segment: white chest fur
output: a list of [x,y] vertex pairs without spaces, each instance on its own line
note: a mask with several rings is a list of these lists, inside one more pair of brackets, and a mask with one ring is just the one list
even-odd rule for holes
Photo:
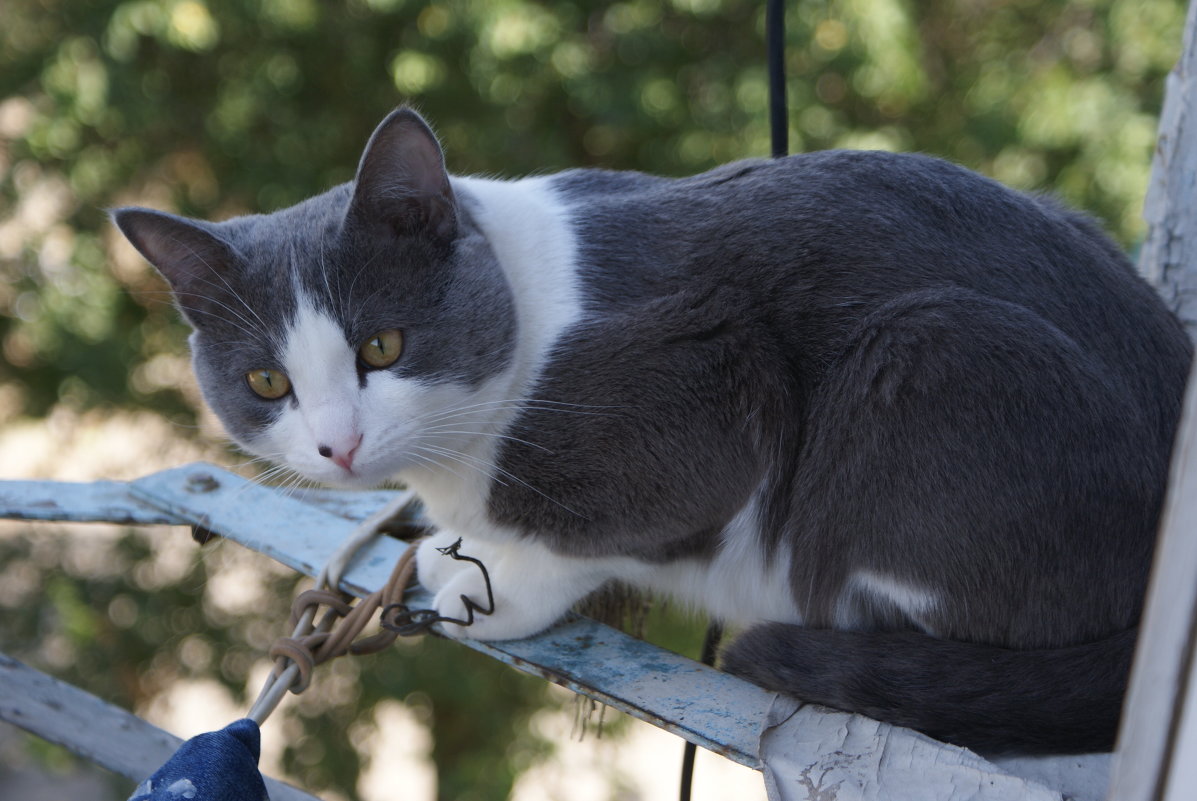
[[802,614],[794,600],[790,585],[791,551],[782,544],[769,553],[761,546],[757,503],[755,499],[747,504],[723,530],[718,551],[710,561],[687,560],[661,565],[635,563],[627,567],[627,580],[637,586],[705,611],[715,618],[730,624],[747,625],[768,621],[802,623]]
[[[759,543],[756,501],[751,502],[726,526],[717,555],[710,561],[689,560],[663,565],[622,558],[580,560],[554,555],[542,546],[488,521],[483,469],[497,481],[519,481],[517,477],[496,473],[495,454],[500,440],[492,435],[475,441],[467,459],[481,471],[459,463],[454,472],[416,470],[402,476],[425,501],[431,520],[446,532],[440,539],[461,535],[490,555],[497,587],[509,573],[503,593],[511,606],[529,605],[561,612],[586,592],[614,578],[707,612],[720,619],[740,625],[769,620],[800,623],[801,618],[789,587],[790,552],[777,551],[767,558]],[[510,368],[478,390],[474,403],[492,415],[493,433],[500,434],[517,413],[542,370],[554,342],[583,315],[569,212],[554,196],[547,178],[504,182],[454,178],[454,187],[486,234],[511,287],[515,300],[518,326],[516,355]],[[491,620],[492,636],[510,636],[534,625]],[[443,603],[453,605],[461,588],[454,585],[445,590]],[[553,578],[532,580],[532,574]],[[480,628],[472,636],[487,636]]]
[[399,476],[424,499],[430,518],[439,526],[495,540],[508,540],[512,534],[490,524],[486,515],[487,481],[519,481],[517,477],[502,474],[494,461],[503,433],[525,404],[554,344],[581,316],[580,290],[576,273],[576,246],[567,208],[557,199],[545,177],[508,182],[474,178],[453,178],[453,188],[487,238],[510,287],[515,304],[517,337],[510,367],[459,401],[456,420],[468,421],[483,434],[461,445],[463,452],[455,465],[451,459],[443,464],[449,470],[413,469]]

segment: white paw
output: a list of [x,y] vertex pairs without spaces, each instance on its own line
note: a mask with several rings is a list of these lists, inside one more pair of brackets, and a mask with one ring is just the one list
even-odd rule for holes
[[[456,560],[440,550],[451,546],[461,538],[455,533],[450,531],[439,531],[419,542],[416,554],[417,577],[420,584],[432,593],[436,593],[445,586],[456,576],[469,570],[478,570],[471,562]],[[466,554],[481,559],[480,551],[489,553],[490,549],[480,545],[476,540],[470,540],[468,546],[464,541],[462,547]]]
[[[490,577],[494,608],[490,615],[475,609],[472,623],[467,626],[449,623],[441,624],[446,635],[453,637],[483,640],[502,640],[519,639],[539,633],[557,621],[579,600],[597,588],[609,577],[584,560],[558,557],[536,543],[521,542],[493,548],[491,560],[478,556],[486,566]],[[433,605],[439,616],[469,621],[469,615],[464,597],[470,599],[472,606],[486,609],[488,602],[486,583],[481,570],[469,562],[468,568],[457,573],[436,593]]]
[[[520,639],[542,632],[563,616],[572,605],[572,601],[561,603],[539,603],[527,593],[518,591],[523,588],[502,580],[497,587],[492,576],[494,611],[488,615],[476,609],[472,623],[467,626],[450,623],[442,623],[443,630],[447,635],[457,639],[468,638],[487,641]],[[476,570],[457,576],[437,594],[433,606],[441,616],[469,621],[467,608],[462,596],[469,598],[474,606],[486,609],[488,596],[481,572]]]

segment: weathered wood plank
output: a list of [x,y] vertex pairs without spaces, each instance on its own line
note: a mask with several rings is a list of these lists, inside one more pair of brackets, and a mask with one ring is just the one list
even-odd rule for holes
[[[758,744],[759,726],[773,698],[773,694],[707,666],[636,639],[587,618],[577,617],[560,623],[543,634],[523,640],[485,643],[467,639],[464,644],[514,667],[597,700],[747,766],[759,769]],[[412,602],[426,604],[432,599],[422,591]]]
[[1190,3],[1185,28],[1182,55],[1175,68],[1168,76],[1153,167],[1144,207],[1144,217],[1149,226],[1147,236],[1140,251],[1139,270],[1157,289],[1185,326],[1191,338],[1197,340],[1197,215],[1193,211],[1197,196],[1197,3]]
[[1164,792],[1159,801],[1192,801],[1197,795],[1197,636],[1188,643],[1188,675],[1183,698],[1177,701],[1178,712],[1175,738],[1173,742],[1173,749],[1164,786]]
[[[751,767],[759,767],[756,736],[772,695],[750,684],[586,619],[574,618],[537,637],[515,642],[488,643],[466,640],[464,644],[522,670],[573,689]],[[156,474],[133,482],[132,493],[182,517],[198,520],[207,528],[265,554],[302,573],[315,575],[353,528],[350,522],[208,465],[193,465]],[[366,548],[345,574],[342,588],[361,597],[383,584],[405,545],[385,537]],[[428,605],[428,596],[417,591],[412,598],[413,605]]]
[[[1174,451],[1169,490],[1119,738],[1119,751],[1113,767],[1111,798],[1128,801],[1192,798],[1197,775],[1197,659],[1197,515],[1197,368],[1189,376],[1184,413]],[[1180,318],[1191,338],[1197,339],[1197,178],[1197,2],[1190,2],[1185,24],[1182,55],[1168,77],[1156,151],[1143,215],[1150,228],[1140,254],[1139,268]]]
[[[133,785],[148,777],[172,755],[183,740],[125,711],[73,686],[38,671],[0,653],[0,718],[123,776],[128,777]],[[265,778],[271,801],[319,801],[315,797],[277,780]]]
[[[1197,687],[1189,683],[1197,640],[1197,524],[1197,369],[1190,377],[1180,431],[1174,451],[1170,484],[1126,704],[1119,737],[1120,749],[1113,771],[1111,797],[1124,801],[1145,801],[1166,797],[1169,767],[1174,764],[1185,693],[1197,694]],[[1189,752],[1188,759],[1197,761],[1197,753]]]
[[[1061,794],[1020,777],[1003,773],[972,751],[945,745],[919,733],[856,715],[828,710],[780,697],[769,712],[761,744],[767,787],[773,801],[804,801],[829,798],[838,801],[881,801],[885,799],[971,799],[1018,799],[1022,801],[1061,801]],[[1085,801],[1098,801],[1099,796],[1085,795]]]
[[[127,525],[184,524],[190,522],[133,496],[128,483],[119,481],[67,482],[44,480],[0,480],[0,519],[60,522],[103,522]],[[297,499],[349,520],[363,520],[397,494],[393,491],[352,492],[316,489],[302,489],[293,493]]]
[[354,491],[319,489],[299,489],[292,494],[296,499],[322,509],[327,512],[355,521],[361,521],[382,508],[398,494],[405,494],[393,490],[387,491]]
[[[355,526],[352,521],[210,465],[198,463],[153,474],[129,483],[130,492],[135,497],[153,504],[180,518],[186,519],[270,557],[305,575],[315,576]],[[381,538],[361,552],[346,574],[343,589],[360,597],[384,584],[392,566],[406,545],[389,538]]]
[[165,524],[182,524],[186,521],[131,496],[126,482],[102,481],[83,483],[44,481],[0,481],[0,518],[21,520],[87,522],[108,522],[128,525]]
[[1059,792],[1072,801],[1101,801],[1106,798],[1109,790],[1113,756],[1110,752],[1046,757],[1028,757],[1024,756],[991,758],[992,762],[1003,770]]

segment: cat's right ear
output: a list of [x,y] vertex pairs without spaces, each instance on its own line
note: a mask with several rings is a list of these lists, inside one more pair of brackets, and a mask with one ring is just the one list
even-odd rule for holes
[[214,313],[224,302],[220,297],[231,291],[226,274],[237,261],[236,253],[230,245],[197,222],[162,212],[136,207],[125,207],[110,212],[112,220],[129,241],[169,282],[181,310],[193,326],[201,326],[206,316]]
[[457,227],[457,208],[440,146],[434,134],[420,115],[410,108],[399,108],[380,123],[369,140],[359,164],[349,215],[350,220],[373,227],[378,226],[400,235],[420,235],[447,242],[454,237]]

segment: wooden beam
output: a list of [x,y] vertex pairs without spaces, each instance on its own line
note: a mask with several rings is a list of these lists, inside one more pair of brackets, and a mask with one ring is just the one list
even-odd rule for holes
[[[1197,640],[1197,449],[1197,381],[1190,377],[1180,432],[1173,456],[1171,479],[1138,644],[1119,737],[1119,750],[1114,766],[1110,798],[1119,801],[1152,801],[1165,798],[1183,721],[1182,712],[1188,695],[1191,699],[1197,688],[1191,682],[1195,668],[1193,661]],[[1197,763],[1197,751],[1190,751],[1185,758]]]
[[0,518],[24,520],[67,522],[108,522],[125,525],[186,524],[184,520],[131,496],[126,482],[100,481],[87,483],[42,481],[2,481],[0,485]]
[[1156,150],[1149,187],[1144,206],[1144,217],[1150,229],[1140,252],[1139,270],[1157,289],[1185,326],[1191,339],[1197,340],[1197,215],[1194,210],[1197,199],[1197,2],[1191,2],[1186,20],[1181,58],[1167,79]]
[[[133,785],[147,778],[175,753],[182,740],[128,712],[71,685],[44,674],[0,653],[0,718],[129,779]],[[271,801],[320,801],[317,798],[275,779],[264,776]]]
[[[463,640],[463,644],[519,669],[591,697],[749,767],[758,768],[757,736],[773,695],[746,682],[584,618],[574,617],[537,636],[518,641],[490,642]],[[310,576],[315,575],[352,531],[353,523],[209,465],[199,464],[160,472],[131,483],[131,494],[181,518],[185,518]],[[406,544],[383,537],[363,549],[343,577],[342,589],[360,597],[383,585]],[[409,600],[413,606],[429,606],[431,598],[418,588]]]
[[[0,485],[0,519],[45,521],[50,522],[104,522],[122,525],[145,525],[160,524],[187,525],[189,521],[135,497],[130,491],[128,482],[117,481],[72,482],[25,480],[1,480]],[[359,521],[380,508],[396,494],[392,491],[345,492],[319,489],[299,489],[294,494],[306,503],[348,520]]]
[[[1119,736],[1119,748],[1113,768],[1110,797],[1119,801],[1178,801],[1191,798],[1197,783],[1197,586],[1197,369],[1190,373],[1183,415],[1174,449],[1169,486],[1139,640]],[[1192,339],[1197,339],[1197,177],[1197,2],[1190,2],[1185,24],[1182,53],[1174,70],[1168,76],[1151,179],[1143,213],[1150,229],[1140,254],[1139,268],[1178,316]]]
[[857,801],[882,801],[886,799],[915,799],[931,801],[946,799],[1018,799],[1022,801],[1101,801],[1107,788],[1108,755],[1012,759],[998,771],[993,763],[968,750],[948,746],[916,732],[863,717],[802,704],[792,699],[778,697],[769,713],[761,743],[766,781],[772,801],[807,801],[811,799],[853,799]]

